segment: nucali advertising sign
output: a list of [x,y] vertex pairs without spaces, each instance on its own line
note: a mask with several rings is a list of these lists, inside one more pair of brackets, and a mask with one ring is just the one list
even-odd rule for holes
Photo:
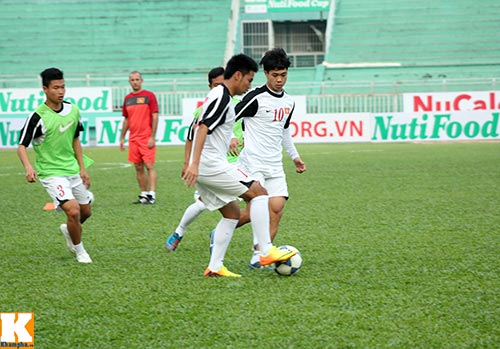
[[403,95],[404,111],[413,113],[416,112],[448,112],[471,111],[500,111],[500,91],[477,91],[473,92],[462,92],[418,93],[408,93]]

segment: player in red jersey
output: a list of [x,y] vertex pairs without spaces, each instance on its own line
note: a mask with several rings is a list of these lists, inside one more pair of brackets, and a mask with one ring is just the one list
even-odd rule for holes
[[120,148],[123,152],[125,148],[124,144],[127,131],[129,131],[129,147],[128,160],[135,165],[136,175],[141,192],[135,204],[154,204],[156,201],[156,192],[157,175],[155,167],[156,147],[156,134],[158,122],[158,105],[156,97],[154,93],[150,91],[142,89],[143,78],[138,71],[134,71],[129,74],[129,83],[132,88],[132,92],[125,96],[123,105],[122,113],[124,117],[120,142]]

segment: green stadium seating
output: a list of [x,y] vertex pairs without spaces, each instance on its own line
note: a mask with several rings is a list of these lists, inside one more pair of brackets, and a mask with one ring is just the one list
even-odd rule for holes
[[[162,100],[171,104],[161,106],[162,112],[170,115],[180,113],[179,96],[201,96],[207,91],[206,73],[209,69],[223,64],[232,9],[232,0],[206,0],[202,1],[170,0],[131,1],[125,0],[3,0],[0,15],[0,28],[3,37],[0,43],[0,88],[39,87],[39,72],[50,66],[57,66],[64,71],[68,86],[113,86],[113,106],[118,110],[128,88],[128,73],[133,70],[142,71],[145,81],[144,87],[164,96]],[[500,20],[500,1],[484,0],[478,3],[467,0],[418,0],[331,0],[335,5],[334,22],[326,36],[329,40],[324,64],[313,67],[291,68],[286,89],[292,95],[308,95],[308,107],[311,112],[354,111],[376,110],[368,107],[321,107],[332,104],[330,98],[341,95],[372,95],[376,104],[382,93],[389,100],[375,109],[382,110],[389,104],[394,112],[399,109],[393,97],[404,92],[496,89],[496,77],[500,82]],[[264,82],[264,75],[260,72],[255,76],[254,87]],[[241,47],[239,34],[234,47]]]
[[[335,19],[329,47],[325,60],[328,64],[322,77],[322,81],[331,81],[339,85],[357,82],[370,82],[379,87],[378,92],[403,91],[407,89],[415,89],[410,84],[406,86],[397,86],[403,81],[421,81],[420,88],[425,88],[426,83],[438,89],[443,87],[428,82],[446,79],[486,78],[498,76],[500,65],[500,41],[497,36],[500,31],[500,3],[496,0],[485,0],[477,3],[466,0],[443,1],[427,0],[412,1],[400,0],[351,0],[347,1],[336,1]],[[355,68],[340,66],[343,64],[358,64]],[[367,92],[356,89],[352,92]]]
[[206,0],[202,2],[177,0],[164,1],[92,0],[39,1],[35,0],[3,0],[0,14],[0,30],[2,34],[0,62],[2,69],[1,74],[14,74],[35,75],[48,66],[58,66],[67,74],[109,73],[125,75],[132,70],[157,74],[173,72],[205,72],[209,69],[223,63],[227,37],[228,21],[231,11],[231,0]]

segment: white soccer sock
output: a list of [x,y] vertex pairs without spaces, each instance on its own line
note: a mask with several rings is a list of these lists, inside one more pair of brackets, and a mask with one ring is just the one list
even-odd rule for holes
[[149,191],[148,193],[151,197],[155,199],[156,197],[155,191]]
[[84,247],[83,246],[83,242],[78,243],[80,244],[74,245],[75,251],[77,254],[85,251]]
[[179,236],[183,236],[184,232],[188,227],[206,208],[205,204],[201,200],[197,200],[186,209],[177,228],[176,227],[175,231]]
[[254,251],[250,261],[250,264],[255,264],[256,262],[260,262],[260,251]]
[[140,196],[145,197],[147,197],[148,192],[146,191],[141,191],[141,192]]
[[228,219],[223,217],[216,226],[214,234],[214,242],[211,256],[210,261],[208,267],[211,271],[215,272],[222,268],[225,255],[238,221],[234,219]]
[[262,195],[255,198],[251,200],[250,213],[251,224],[254,237],[254,240],[258,240],[257,241],[260,251],[263,255],[267,254],[269,249],[273,246],[270,237],[270,227],[269,204],[269,199],[268,195]]

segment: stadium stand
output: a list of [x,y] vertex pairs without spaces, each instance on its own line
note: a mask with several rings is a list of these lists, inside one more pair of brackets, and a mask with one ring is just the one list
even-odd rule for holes
[[[93,84],[112,84],[127,78],[127,73],[135,69],[147,74],[174,79],[191,77],[192,73],[207,72],[210,68],[223,64],[231,6],[231,0],[204,0],[202,5],[196,1],[173,0],[168,1],[90,0],[49,0],[41,2],[34,0],[3,0],[0,15],[0,30],[2,34],[0,64],[3,74],[14,74],[26,77],[26,84],[32,85],[32,77],[48,66],[58,66],[69,76],[76,79],[79,75],[83,84],[87,75],[107,75],[100,81]],[[23,87],[23,79],[19,79],[16,87]]]
[[[498,36],[500,25],[498,19],[500,4],[497,0],[485,0],[477,3],[466,0],[446,1],[421,0],[417,1],[393,0],[350,0],[348,1],[336,1],[336,5],[333,28],[324,64],[323,81],[335,81],[338,93],[339,85],[346,84],[348,90],[352,93],[353,82],[369,81],[379,88],[376,92],[404,92],[417,89],[431,90],[443,88],[438,84],[432,84],[432,80],[479,78],[497,76],[500,68],[500,43]],[[375,92],[363,89],[356,92]],[[476,89],[485,88],[480,83]]]
[[[145,79],[145,87],[156,92],[159,97],[161,115],[180,115],[182,97],[202,97],[207,91],[206,71],[223,63],[232,39],[228,39],[232,21],[238,18],[233,12],[236,0],[170,1],[89,0],[3,0],[0,15],[0,29],[4,37],[0,43],[0,88],[39,87],[39,71],[49,66],[57,66],[64,71],[67,84],[74,87],[89,86],[113,86],[113,103],[115,110],[119,110],[123,97],[129,90],[127,80],[130,70],[141,70]],[[392,0],[332,0],[333,9],[327,27],[325,61],[316,67],[291,68],[287,90],[290,94],[307,96],[309,112],[344,112],[397,111],[401,110],[401,93],[423,91],[497,90],[496,78],[500,78],[500,42],[497,38],[500,28],[500,1],[490,0],[475,3],[468,0],[420,1]],[[263,83],[263,74],[257,74],[254,85]],[[236,47],[241,47],[241,35],[235,35]],[[284,20],[269,13],[271,20]],[[240,12],[245,1],[239,0]],[[234,23],[239,28],[241,22]]]

